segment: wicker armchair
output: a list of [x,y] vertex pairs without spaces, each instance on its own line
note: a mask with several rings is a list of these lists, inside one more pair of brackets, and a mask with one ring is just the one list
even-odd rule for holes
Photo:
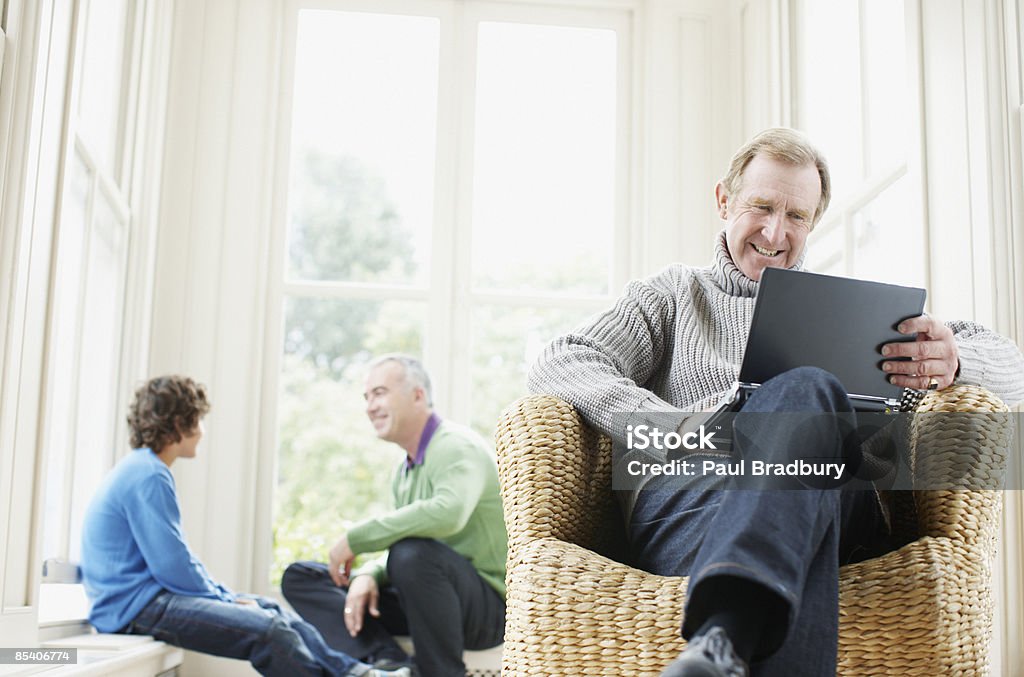
[[[517,401],[503,413],[496,435],[505,517],[510,540],[503,675],[657,675],[685,646],[678,634],[687,579],[655,576],[620,563],[625,546],[621,517],[610,492],[610,440],[588,428],[569,404],[550,396],[532,396]],[[841,568],[839,670],[842,675],[987,675],[992,618],[991,566],[1002,498],[997,491],[900,491],[914,533],[906,546],[880,557]],[[915,449],[929,449],[928,458],[940,458],[944,453],[978,459],[996,469],[1004,465],[1010,430],[998,417],[918,417],[910,436]],[[999,400],[981,388],[958,386],[928,396],[917,411],[1007,411]]]

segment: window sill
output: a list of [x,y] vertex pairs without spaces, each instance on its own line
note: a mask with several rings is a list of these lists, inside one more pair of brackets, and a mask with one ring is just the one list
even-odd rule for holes
[[64,625],[76,625],[85,623],[88,617],[89,606],[87,597],[82,584],[72,583],[42,583],[39,588],[38,609],[38,620],[40,629]]
[[42,646],[52,648],[78,648],[78,663],[44,671],[46,675],[56,674],[80,677],[149,677],[160,675],[181,665],[184,658],[184,651],[147,636],[104,634],[84,634],[41,642]]

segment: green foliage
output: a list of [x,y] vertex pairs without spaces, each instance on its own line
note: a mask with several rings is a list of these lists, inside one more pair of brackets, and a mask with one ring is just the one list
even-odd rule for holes
[[354,365],[338,380],[326,378],[308,361],[285,355],[279,402],[279,435],[278,478],[274,509],[274,558],[271,574],[272,584],[277,585],[284,568],[293,561],[307,559],[326,561],[327,551],[344,531],[359,520],[384,513],[393,507],[390,494],[390,476],[404,454],[397,446],[377,440],[363,411],[361,370]]
[[529,367],[550,339],[578,325],[591,314],[585,310],[538,309],[527,307],[483,306],[476,309],[472,317],[473,333],[472,389],[473,395],[472,426],[488,439],[492,439],[501,410],[527,393],[526,383]]
[[311,280],[342,280],[362,282],[407,282],[415,273],[412,240],[399,215],[383,179],[375,175],[356,158],[323,153],[314,149],[306,149],[295,164],[297,169],[291,188],[292,206],[289,233],[289,254],[292,278]]

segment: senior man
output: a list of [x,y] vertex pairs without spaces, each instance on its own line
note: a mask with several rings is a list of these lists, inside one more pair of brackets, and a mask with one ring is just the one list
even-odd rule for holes
[[[429,375],[417,359],[399,354],[381,356],[371,364],[365,386],[366,412],[378,437],[398,445],[406,453],[391,481],[395,510],[381,517],[361,521],[340,538],[329,554],[330,563],[300,562],[290,565],[282,579],[282,592],[298,613],[320,630],[329,645],[382,668],[394,669],[410,662],[393,635],[411,635],[415,649],[415,666],[423,677],[464,677],[463,649],[487,649],[503,642],[507,543],[493,452],[477,434],[434,413]],[[351,573],[351,567],[356,554],[387,549],[386,555]]]
[[[717,212],[726,225],[714,243],[712,265],[702,268],[674,265],[645,280],[631,282],[615,306],[547,347],[530,374],[531,391],[555,394],[576,406],[583,418],[621,445],[626,444],[625,420],[674,416],[685,428],[721,402],[737,378],[762,273],[768,267],[802,269],[807,237],[828,206],[831,185],[826,161],[801,133],[777,127],[760,133],[736,153],[724,178],[714,187]],[[840,565],[884,542],[887,527],[874,492],[827,490],[784,491],[766,490],[720,491],[726,480],[699,476],[692,480],[654,478],[641,490],[620,492],[633,556],[640,567],[660,575],[690,576],[682,633],[689,641],[686,651],[662,674],[667,677],[705,676],[780,675],[835,675],[838,639],[838,573]],[[954,382],[984,385],[1009,403],[1024,399],[1024,358],[1013,343],[972,322],[944,322],[922,315],[902,322],[898,329],[918,340],[883,346],[885,359],[883,366],[893,384],[914,389],[943,388]],[[800,368],[767,381],[744,405],[742,412],[852,412],[851,404],[839,381],[823,370]],[[754,416],[758,448],[783,457],[797,452],[787,432]],[[797,443],[820,457],[842,456],[829,430],[802,440]]]

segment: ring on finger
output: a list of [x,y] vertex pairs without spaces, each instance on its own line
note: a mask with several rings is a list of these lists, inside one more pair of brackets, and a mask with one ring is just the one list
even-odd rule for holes
[[939,381],[934,377],[930,377],[928,385],[927,390],[932,391],[937,390],[939,385]]

